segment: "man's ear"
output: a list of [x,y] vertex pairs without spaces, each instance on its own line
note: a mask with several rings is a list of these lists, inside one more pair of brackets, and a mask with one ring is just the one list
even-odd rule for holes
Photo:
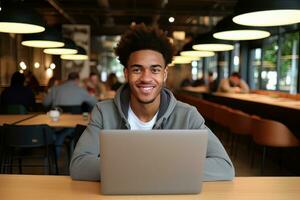
[[168,66],[166,66],[164,70],[164,82],[166,82],[168,74]]
[[123,71],[126,82],[128,82],[128,68],[126,67],[124,67]]

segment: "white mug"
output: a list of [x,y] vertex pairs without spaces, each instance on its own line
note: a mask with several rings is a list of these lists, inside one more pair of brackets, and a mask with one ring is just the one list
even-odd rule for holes
[[48,114],[52,121],[58,121],[60,116],[60,112],[57,110],[50,110],[48,113]]

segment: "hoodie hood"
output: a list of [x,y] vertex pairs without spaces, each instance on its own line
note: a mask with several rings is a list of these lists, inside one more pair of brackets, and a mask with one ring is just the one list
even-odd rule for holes
[[[163,124],[164,122],[170,115],[174,109],[176,105],[177,101],[171,91],[166,88],[163,88],[160,95],[161,99],[160,104],[157,120],[153,128],[158,129],[159,129],[163,128]],[[130,88],[128,84],[126,84],[121,87],[118,90],[114,99],[114,102],[119,112],[121,117],[125,122],[126,126],[129,127],[129,124],[127,119],[128,117],[128,113],[130,98]]]

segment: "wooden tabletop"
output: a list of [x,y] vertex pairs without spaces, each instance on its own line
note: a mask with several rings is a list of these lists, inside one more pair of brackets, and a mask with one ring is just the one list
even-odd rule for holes
[[58,128],[61,127],[70,128],[74,127],[78,124],[85,125],[87,125],[89,121],[89,117],[84,117],[83,115],[79,114],[63,114],[60,116],[58,121],[52,121],[50,117],[46,114],[41,114],[27,120],[25,120],[19,123],[16,124],[19,125],[31,125],[46,124],[52,127]]
[[163,200],[168,200],[172,199],[179,200],[206,200],[258,200],[262,199],[267,200],[299,200],[300,196],[300,177],[237,177],[234,181],[214,182],[205,182],[203,185],[203,190],[201,194],[193,195],[118,195],[101,195],[100,182],[72,181],[70,177],[66,176],[45,176],[23,175],[0,175],[0,197],[4,200],[8,199],[11,200],[42,200],[46,199],[81,200],[89,199],[87,200],[136,200],[140,199]]
[[21,121],[25,119],[30,118],[34,116],[34,114],[28,114],[22,115],[24,114],[19,114],[15,115],[15,114],[13,115],[0,115],[0,125],[2,126],[4,124],[15,124],[17,122]]
[[267,104],[271,105],[284,107],[293,109],[300,110],[300,101],[286,98],[277,97],[273,97],[264,95],[256,94],[247,94],[229,93],[221,93],[217,92],[219,93],[214,93],[214,95],[222,97],[232,98],[235,99],[249,101],[254,102]]

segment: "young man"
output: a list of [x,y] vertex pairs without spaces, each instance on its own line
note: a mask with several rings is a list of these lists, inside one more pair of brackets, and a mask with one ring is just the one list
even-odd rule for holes
[[240,73],[234,72],[228,78],[221,80],[221,81],[218,88],[218,92],[235,93],[249,93],[249,87],[245,81],[241,79]]
[[[98,141],[100,129],[203,129],[209,129],[204,125],[204,120],[198,112],[196,108],[176,100],[172,93],[164,87],[168,71],[167,64],[171,62],[173,53],[173,47],[169,40],[161,30],[153,28],[148,28],[143,25],[136,25],[123,35],[116,49],[116,54],[119,58],[120,62],[124,65],[124,72],[127,83],[118,90],[114,100],[103,101],[98,103],[93,109],[90,123],[78,142],[71,161],[70,172],[72,178],[80,180],[100,180],[99,164],[100,166],[99,147]],[[221,180],[231,180],[234,176],[234,167],[222,145],[215,135],[209,130],[208,145],[204,171],[204,180],[208,181]]]

